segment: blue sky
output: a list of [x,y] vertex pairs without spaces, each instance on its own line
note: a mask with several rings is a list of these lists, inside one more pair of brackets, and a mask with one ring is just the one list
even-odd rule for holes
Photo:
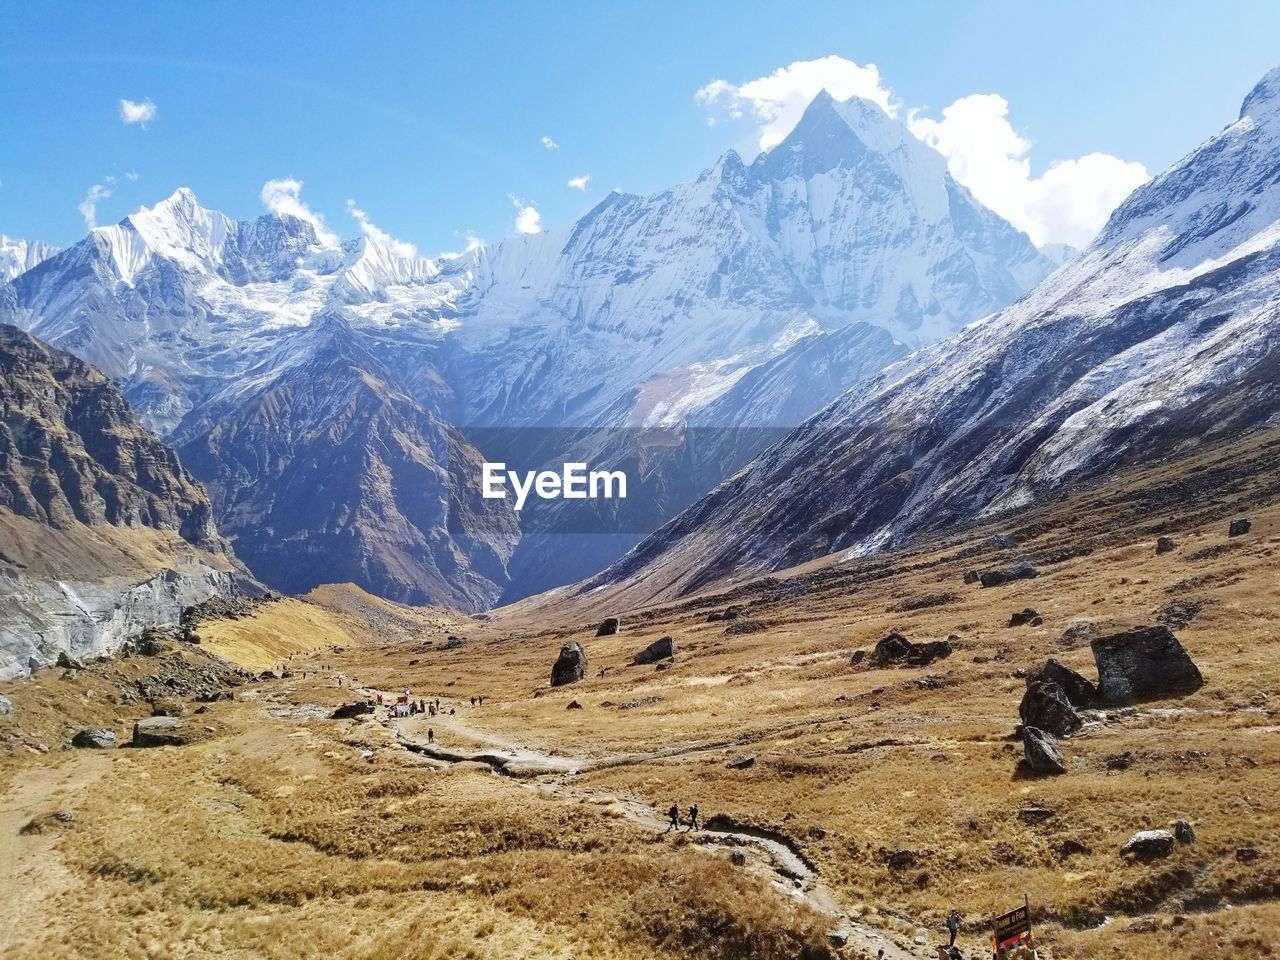
[[[986,143],[983,124],[1006,102],[1008,127],[1027,142],[1032,178],[1015,204],[1053,204],[1036,180],[1051,163],[1099,153],[1155,173],[1232,119],[1251,84],[1280,61],[1280,4],[1268,3],[681,3],[276,3],[0,3],[0,232],[67,245],[83,234],[82,201],[97,184],[96,222],[108,223],[187,184],[206,205],[243,218],[261,213],[263,183],[282,177],[302,180],[304,201],[344,237],[359,233],[346,205],[352,198],[380,228],[429,254],[462,247],[470,233],[492,242],[515,231],[516,198],[546,226],[570,221],[613,188],[646,193],[692,177],[730,146],[750,153],[760,142],[759,104],[732,92],[709,104],[695,95],[715,79],[736,87],[793,63],[831,56],[874,66],[906,118],[911,107],[936,120],[948,105],[974,94],[997,94],[1003,101],[963,101],[988,111],[967,128]],[[120,100],[156,106],[147,123],[123,123]],[[987,165],[988,189],[999,190],[1000,170]],[[1114,166],[1095,173],[1103,178],[1139,168]],[[591,175],[585,191],[568,187],[569,179]]]

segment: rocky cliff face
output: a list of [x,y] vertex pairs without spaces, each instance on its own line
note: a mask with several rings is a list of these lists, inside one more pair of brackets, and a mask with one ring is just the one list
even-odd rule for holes
[[1150,462],[1280,420],[1280,75],[1277,69],[1246,98],[1239,119],[1123,202],[1095,243],[1018,302],[943,343],[918,352],[849,392],[632,552],[603,578],[607,583],[638,574],[686,590],[727,575],[780,568],[841,549],[863,554],[921,533],[1038,502],[1070,483],[1100,477],[1125,464]]
[[231,589],[236,569],[226,544],[214,528],[212,507],[199,482],[181,466],[175,454],[140,425],[117,388],[94,368],[11,327],[0,327],[0,677],[13,676],[55,661],[62,652],[77,657],[108,654],[145,627],[175,623],[183,606]]
[[[185,420],[173,437],[185,462],[206,479],[219,505],[219,528],[234,540],[237,554],[267,584],[285,592],[304,592],[322,583],[354,582],[383,596],[405,603],[441,603],[471,611],[493,605],[507,582],[506,564],[520,533],[511,512],[489,501],[459,502],[451,496],[466,485],[452,471],[479,476],[482,457],[446,424],[436,409],[410,397],[371,351],[369,342],[335,312],[328,312],[280,342],[281,361],[274,358],[213,398],[199,413]],[[450,511],[468,511],[465,521],[450,522]]]
[[220,553],[225,547],[214,526],[212,507],[199,482],[179,464],[176,454],[140,425],[117,388],[98,371],[66,353],[52,349],[12,327],[0,326],[0,507],[51,526],[107,524],[172,531],[194,545]]

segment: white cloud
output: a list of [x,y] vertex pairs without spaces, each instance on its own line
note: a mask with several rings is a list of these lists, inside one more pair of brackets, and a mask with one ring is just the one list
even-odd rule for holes
[[590,174],[584,175],[572,178],[567,183],[568,188],[579,190],[585,192],[591,179]]
[[122,122],[127,125],[132,124],[139,124],[144,127],[157,116],[157,105],[149,99],[137,102],[122,98],[119,102],[119,111]]
[[312,225],[320,242],[326,246],[338,246],[340,242],[339,238],[327,228],[322,216],[312,211],[300,198],[303,182],[293,178],[282,178],[267,181],[263,186],[260,195],[261,201],[269,212],[296,217]]
[[125,178],[130,181],[134,182],[138,181],[140,177],[139,173],[133,170],[129,170],[124,173]]
[[[1040,177],[1031,176],[1030,142],[1018,133],[1008,118],[1009,103],[999,94],[976,94],[959,98],[943,110],[941,121],[910,110],[905,121],[914,134],[946,156],[951,174],[981,201],[1042,245],[1050,242],[1084,246],[1094,237],[1114,208],[1149,176],[1143,165],[1098,152],[1051,163]],[[697,91],[694,98],[711,112],[707,122],[714,123],[717,113],[754,124],[758,147],[764,151],[780,142],[794,127],[813,98],[824,88],[838,101],[855,95],[875,102],[891,116],[899,116],[899,102],[874,65],[863,66],[839,56],[830,56],[815,60],[794,62],[767,75],[738,85],[717,78]]]
[[77,207],[82,217],[87,229],[91,230],[95,228],[97,224],[96,215],[97,205],[100,201],[108,198],[112,195],[115,181],[113,177],[108,177],[105,184],[95,184],[89,188],[85,197]]
[[465,240],[465,245],[463,251],[444,251],[439,254],[439,259],[446,260],[457,258],[483,248],[485,245],[483,240],[470,231],[467,231],[464,236]]
[[549,136],[543,136],[540,141],[544,148],[550,151],[555,151],[559,149],[559,145]]
[[349,211],[366,237],[391,251],[393,255],[406,259],[413,259],[419,255],[417,249],[413,244],[393,238],[370,220],[366,212],[357,206],[356,201],[348,198],[347,205]]
[[1088,243],[1102,227],[1112,210],[1135,188],[1150,178],[1145,166],[1096,151],[1079,158],[1053,162],[1040,177],[1032,177],[1029,154],[1032,144],[1015,130],[1008,118],[1008,102],[998,94],[975,94],[958,99],[943,110],[941,121],[913,114],[908,121],[912,132],[946,156],[951,174],[980,201],[1027,233],[1035,243],[1063,242],[1079,247]]
[[530,203],[514,195],[509,194],[509,198],[517,211],[515,219],[515,228],[519,234],[536,234],[541,232],[541,220],[539,211]]
[[759,126],[758,147],[763,151],[779,143],[794,127],[807,107],[821,90],[825,89],[838,101],[858,96],[875,102],[891,115],[896,113],[891,90],[883,84],[877,67],[872,64],[863,66],[839,56],[829,56],[815,60],[797,61],[775,70],[772,74],[738,85],[717,78],[695,92],[695,99],[706,108],[725,110],[734,120],[749,115]]

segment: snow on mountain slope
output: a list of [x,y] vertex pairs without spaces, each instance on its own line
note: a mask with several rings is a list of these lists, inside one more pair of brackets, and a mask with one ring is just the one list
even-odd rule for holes
[[932,342],[1015,299],[1054,267],[1027,238],[980,204],[948,175],[944,159],[875,105],[855,98],[841,104],[824,93],[814,100],[791,135],[748,166],[732,151],[697,179],[649,197],[611,194],[572,227],[506,241],[482,257],[462,308],[468,317],[451,343],[459,381],[469,384],[464,415],[473,423],[589,422],[646,378],[714,362],[725,372],[757,365],[770,357],[767,347],[788,329],[813,323],[828,331],[858,321],[877,324],[911,347]]
[[[0,288],[0,318],[87,359],[118,380],[146,424],[179,442],[213,492],[220,522],[235,536],[248,563],[279,572],[296,551],[299,583],[316,570],[356,570],[361,584],[397,596],[478,602],[503,582],[504,544],[495,545],[497,563],[476,559],[440,526],[446,518],[403,440],[408,435],[437,452],[442,426],[710,425],[723,429],[790,426],[914,346],[926,344],[1008,303],[1054,267],[1024,236],[978,203],[949,177],[943,159],[875,105],[856,100],[838,103],[824,94],[814,101],[791,136],[747,165],[732,151],[695,180],[648,197],[611,194],[575,224],[440,261],[406,255],[405,247],[370,236],[341,244],[287,213],[240,222],[201,207],[188,189],[90,235]],[[723,474],[656,475],[655,500],[634,506],[655,525],[718,481]],[[342,488],[350,512],[388,482],[378,519],[353,527],[331,492]],[[743,434],[702,462],[735,469],[761,447]],[[586,574],[551,548],[519,568],[558,568],[567,580]],[[328,392],[293,375],[302,348],[308,362],[343,386]],[[305,486],[342,461],[352,474],[316,498]],[[477,565],[485,567],[484,584],[468,579]],[[335,317],[347,333],[331,337]],[[320,358],[318,348],[349,351]],[[354,425],[370,431],[362,447]],[[354,412],[346,388],[359,390]]]
[[39,264],[57,252],[56,248],[38,241],[28,241],[10,237],[0,234],[0,285],[4,284],[15,277]]
[[398,256],[367,237],[336,247],[324,245],[310,222],[286,214],[266,215],[251,221],[237,221],[202,207],[185,187],[155,206],[138,211],[116,225],[93,229],[87,238],[23,274],[0,293],[0,318],[83,357],[125,384],[125,392],[147,424],[164,435],[220,385],[250,367],[275,338],[309,322],[326,307],[339,303],[365,324],[394,328],[410,325],[417,337],[438,337],[445,329],[439,321],[465,284],[456,274],[442,279],[437,262]]
[[863,554],[918,533],[1032,503],[1069,483],[1103,475],[1120,465],[1165,457],[1280,420],[1280,74],[1278,69],[1263,79],[1245,101],[1239,119],[1125,200],[1094,244],[1018,302],[947,341],[918,352],[846,394],[650,538],[592,584],[644,577],[659,591],[690,589],[725,576],[786,566],[843,548]]

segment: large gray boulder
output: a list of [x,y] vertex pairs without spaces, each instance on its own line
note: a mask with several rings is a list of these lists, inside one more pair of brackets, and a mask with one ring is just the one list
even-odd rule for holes
[[676,657],[677,645],[675,639],[670,636],[665,636],[652,643],[634,657],[633,664],[639,665],[655,663],[659,661]]
[[995,587],[1012,581],[1035,578],[1039,575],[1038,570],[1027,561],[1023,560],[1010,567],[984,570],[979,573],[979,581],[984,588]]
[[1063,689],[1056,683],[1038,679],[1028,679],[1026,691],[1019,707],[1019,713],[1024,727],[1035,728],[1058,737],[1064,737],[1076,731],[1082,726],[1082,722]]
[[617,634],[620,630],[620,619],[617,617],[606,617],[598,626],[596,636],[599,637]]
[[948,657],[952,652],[951,644],[947,641],[931,641],[923,643],[915,643],[908,640],[901,634],[895,631],[890,633],[877,642],[874,651],[874,657],[879,666],[888,666],[894,664],[904,664],[910,666],[927,666],[936,660]]
[[188,721],[178,717],[158,716],[137,721],[134,726],[132,743],[134,747],[178,746],[194,742],[202,738]]
[[1121,848],[1121,853],[1131,855],[1143,860],[1148,860],[1166,857],[1173,852],[1175,844],[1175,837],[1170,831],[1162,829],[1141,831],[1134,834]]
[[551,686],[559,686],[579,681],[585,676],[587,667],[587,657],[580,644],[575,641],[571,641],[562,647],[552,669],[551,676]]
[[1036,675],[1030,679],[1053,683],[1061,688],[1070,704],[1077,709],[1084,709],[1094,706],[1097,700],[1097,690],[1094,684],[1077,672],[1051,657]]
[[84,749],[109,749],[115,747],[117,738],[115,732],[109,729],[90,728],[81,730],[75,734],[71,741],[73,747]]
[[1189,694],[1203,685],[1203,676],[1173,633],[1165,626],[1145,626],[1095,639],[1091,644],[1099,675],[1098,690],[1099,700],[1109,704],[1125,704],[1139,701]]
[[1066,772],[1065,756],[1056,737],[1049,733],[1034,727],[1025,727],[1023,731],[1024,755],[1027,766],[1035,773],[1058,775]]

